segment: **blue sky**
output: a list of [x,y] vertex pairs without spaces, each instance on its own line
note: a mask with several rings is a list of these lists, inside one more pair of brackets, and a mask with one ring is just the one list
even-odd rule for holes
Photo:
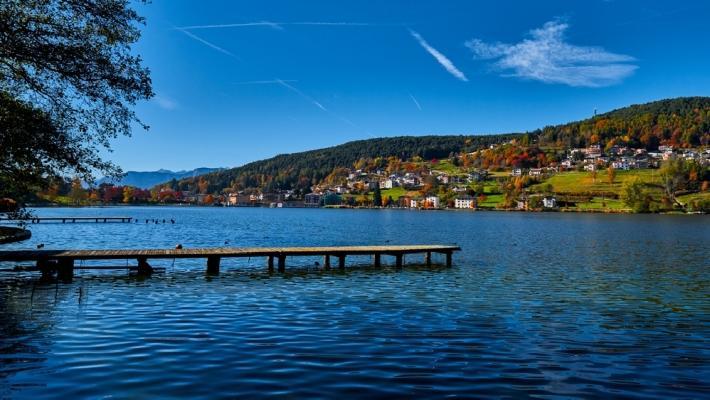
[[578,119],[626,105],[677,96],[710,95],[710,1],[507,1],[485,2],[463,1],[261,1],[257,2],[158,0],[136,7],[148,20],[136,49],[150,69],[157,98],[137,105],[138,116],[152,128],[147,132],[136,128],[132,137],[117,139],[107,156],[126,170],[189,169],[201,166],[234,166],[279,154],[330,146],[353,140],[385,136],[435,134],[477,134],[522,131]]

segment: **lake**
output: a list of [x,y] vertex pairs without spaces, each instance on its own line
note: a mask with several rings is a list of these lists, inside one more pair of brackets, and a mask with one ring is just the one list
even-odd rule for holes
[[346,271],[320,269],[312,258],[288,259],[286,274],[268,274],[264,259],[223,260],[220,276],[205,276],[204,260],[160,260],[152,263],[167,269],[146,279],[123,272],[78,271],[72,284],[39,284],[34,274],[0,273],[0,398],[138,398],[171,397],[210,398],[257,397],[440,398],[449,395],[468,397],[700,398],[710,396],[710,219],[705,216],[616,215],[547,213],[444,212],[425,211],[163,207],[39,209],[40,216],[128,216],[140,219],[138,223],[44,223],[31,225],[32,239],[0,249],[33,248],[41,242],[47,248],[172,248],[179,243],[186,247],[393,244],[460,244],[462,251],[454,255],[454,267],[422,266],[421,256],[409,256],[401,271],[390,266],[395,261],[382,257],[390,265],[375,270],[367,257],[349,257]]

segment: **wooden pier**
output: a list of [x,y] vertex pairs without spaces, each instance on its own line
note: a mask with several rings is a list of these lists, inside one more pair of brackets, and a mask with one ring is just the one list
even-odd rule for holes
[[[128,223],[132,222],[133,218],[131,217],[112,217],[32,217],[23,220],[32,223],[39,223],[45,221],[66,223],[87,222],[94,222],[98,223],[101,222],[105,223],[110,222],[117,222]],[[22,220],[17,220],[5,218],[0,218],[0,221],[8,221],[13,222],[20,221]]]
[[[323,268],[331,269],[331,258],[336,258],[338,267],[345,268],[346,256],[372,256],[375,268],[382,265],[382,256],[394,257],[396,267],[401,268],[404,263],[404,255],[423,254],[425,265],[432,265],[432,254],[444,254],[446,266],[451,266],[453,253],[460,250],[459,246],[443,245],[394,245],[392,246],[345,246],[323,247],[265,247],[235,248],[231,247],[183,249],[109,250],[22,250],[0,251],[0,262],[36,262],[36,267],[29,269],[40,271],[45,276],[57,275],[61,280],[71,280],[75,269],[91,269],[87,266],[75,267],[75,261],[92,260],[136,260],[138,273],[149,274],[154,270],[147,260],[158,259],[206,259],[206,270],[210,275],[219,273],[221,260],[225,258],[265,257],[267,268],[272,272],[276,260],[278,272],[285,272],[287,257],[308,256],[316,256],[323,257]],[[97,266],[96,269],[111,268]]]

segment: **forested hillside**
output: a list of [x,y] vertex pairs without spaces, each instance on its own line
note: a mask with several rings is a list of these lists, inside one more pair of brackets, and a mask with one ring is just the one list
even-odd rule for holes
[[351,167],[360,159],[386,158],[392,156],[404,159],[419,157],[424,159],[445,158],[452,153],[457,153],[504,142],[520,136],[519,134],[471,136],[414,136],[382,138],[354,141],[333,147],[297,153],[279,155],[269,159],[253,162],[243,166],[171,183],[174,189],[195,191],[205,193],[221,192],[224,188],[244,189],[258,188],[268,191],[279,189],[306,189],[327,177],[336,167]]
[[680,147],[692,147],[710,144],[710,97],[687,97],[659,101],[638,105],[634,105],[609,112],[581,121],[555,126],[550,126],[530,133],[539,138],[541,144],[567,148],[584,147],[591,144],[598,144],[608,147],[615,145],[625,145],[636,148],[645,148],[650,151],[655,150],[662,144]]
[[[486,152],[480,152],[473,166],[478,167],[544,166],[565,154],[568,149],[598,144],[607,149],[616,145],[655,150],[661,145],[680,147],[707,146],[710,142],[710,97],[689,97],[657,101],[640,105],[634,105],[595,116],[585,120],[547,127],[523,134],[478,135],[474,136],[408,136],[359,140],[328,148],[278,156],[230,169],[168,183],[172,189],[204,193],[220,193],[225,189],[258,189],[264,191],[295,189],[307,190],[312,185],[320,183],[337,169],[353,167],[359,160],[381,160],[390,157],[407,160],[418,157],[425,160],[448,158],[452,154],[466,153],[519,139],[505,146],[498,146]],[[494,160],[481,160],[488,153],[495,155]]]

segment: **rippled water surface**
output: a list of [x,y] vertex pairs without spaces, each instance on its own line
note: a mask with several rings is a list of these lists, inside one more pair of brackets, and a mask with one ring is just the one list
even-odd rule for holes
[[[319,259],[289,259],[286,274],[268,274],[264,259],[224,260],[220,276],[205,276],[204,261],[176,260],[155,261],[167,270],[146,279],[120,272],[80,271],[71,284],[40,284],[33,274],[0,273],[0,398],[42,398],[263,397],[345,397],[349,398],[408,397],[591,397],[699,398],[710,396],[710,219],[702,216],[661,216],[280,209],[152,208],[40,209],[39,216],[110,215],[137,217],[139,224],[44,223],[31,226],[33,239],[1,248],[32,248],[43,242],[46,248],[145,248],[215,246],[242,246],[455,243],[462,247],[451,267],[421,267],[421,256],[408,256],[405,269],[372,268],[367,257],[349,258],[346,270],[324,271],[314,264]],[[144,223],[156,217],[161,223]]]

